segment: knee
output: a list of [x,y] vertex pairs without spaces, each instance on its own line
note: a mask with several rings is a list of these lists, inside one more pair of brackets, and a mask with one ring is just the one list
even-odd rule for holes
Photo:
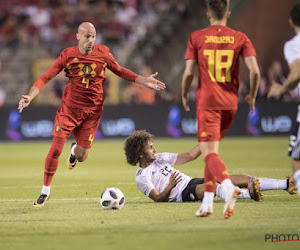
[[51,147],[51,148],[48,154],[48,157],[55,159],[58,159],[62,152],[62,149],[58,147],[57,148]]
[[65,139],[64,138],[54,137],[52,143],[50,150],[48,154],[49,157],[56,159],[58,159],[62,152],[65,141]]
[[77,155],[77,151],[75,156],[76,158],[79,162],[82,162],[86,160],[88,156],[88,152],[84,151],[85,152],[82,152]]

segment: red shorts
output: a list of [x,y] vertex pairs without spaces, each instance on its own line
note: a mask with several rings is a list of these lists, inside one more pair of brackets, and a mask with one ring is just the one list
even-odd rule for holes
[[103,104],[99,110],[85,110],[77,108],[65,106],[67,105],[63,102],[62,102],[56,113],[52,135],[65,138],[69,138],[72,132],[74,132],[74,136],[77,144],[84,148],[91,148],[94,138],[98,129],[103,109]]
[[203,110],[197,109],[198,136],[198,140],[199,142],[204,141],[219,141],[224,137],[233,121],[236,114],[237,110]]

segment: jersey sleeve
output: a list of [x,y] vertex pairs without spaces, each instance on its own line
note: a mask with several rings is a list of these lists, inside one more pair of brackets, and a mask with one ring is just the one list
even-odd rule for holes
[[35,86],[41,91],[46,84],[48,82],[54,77],[65,67],[66,55],[66,50],[64,50],[60,55],[54,62],[48,70],[41,76],[35,81],[33,85]]
[[129,81],[134,82],[138,75],[133,72],[130,70],[120,66],[115,59],[111,53],[110,53],[108,48],[107,47],[108,53],[108,58],[107,56],[108,61],[107,64],[107,68],[111,70],[114,73],[120,77],[124,79]]
[[256,56],[256,52],[254,47],[252,43],[248,37],[244,34],[244,42],[242,46],[242,49],[241,54],[243,58],[251,56]]
[[193,36],[191,35],[188,43],[187,48],[185,59],[185,60],[189,60],[189,59],[193,60],[197,60],[197,49],[194,47],[193,42],[193,38],[192,38]]
[[178,157],[178,154],[172,153],[159,153],[161,154],[156,154],[156,159],[160,164],[167,163],[171,165],[174,165]]
[[139,175],[137,176],[136,177],[136,181],[138,189],[144,194],[149,197],[150,192],[154,189],[154,186],[150,179],[143,175]]
[[292,62],[298,59],[300,59],[300,46],[293,46],[293,45],[292,41],[289,41],[285,43],[284,48],[284,56],[288,64],[291,65]]

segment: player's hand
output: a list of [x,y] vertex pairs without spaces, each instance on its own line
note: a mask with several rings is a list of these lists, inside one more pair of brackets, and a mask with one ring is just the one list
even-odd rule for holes
[[158,74],[158,72],[155,73],[149,76],[144,78],[143,84],[148,87],[152,89],[158,90],[162,90],[166,88],[166,85],[162,82],[156,79],[155,76],[159,75]]
[[255,106],[255,98],[251,97],[250,93],[249,96],[248,94],[245,98],[245,101],[248,102],[249,106],[250,106],[251,114],[255,113],[254,112]]
[[27,95],[22,95],[22,97],[19,102],[18,109],[20,113],[21,113],[23,109],[27,107],[30,103],[31,101],[30,97]]
[[185,110],[186,111],[190,112],[188,111],[190,111],[189,102],[189,95],[185,96],[182,96],[182,103]]
[[279,84],[274,82],[271,86],[267,96],[269,99],[273,97],[277,97],[282,95],[282,85]]
[[172,172],[170,176],[169,182],[169,186],[172,188],[174,188],[182,179],[182,178],[179,174],[179,172]]

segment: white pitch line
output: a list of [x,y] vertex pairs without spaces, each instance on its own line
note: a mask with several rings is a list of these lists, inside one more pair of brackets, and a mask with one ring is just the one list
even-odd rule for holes
[[[55,201],[69,201],[86,200],[99,200],[99,198],[52,198],[48,200]],[[34,199],[0,199],[0,202],[29,202],[34,201]],[[141,198],[142,197],[130,197],[130,200],[137,200]]]
[[[73,184],[65,185],[67,184],[63,184],[61,185],[53,185],[52,188],[60,188],[71,187],[75,187],[86,186],[83,184]],[[111,186],[122,185],[137,185],[133,182],[119,182],[111,185]],[[21,187],[17,186],[0,186],[0,189],[8,190],[9,189],[18,189]],[[28,186],[23,186],[22,189],[30,189],[41,188],[41,185],[32,186],[26,185]]]

